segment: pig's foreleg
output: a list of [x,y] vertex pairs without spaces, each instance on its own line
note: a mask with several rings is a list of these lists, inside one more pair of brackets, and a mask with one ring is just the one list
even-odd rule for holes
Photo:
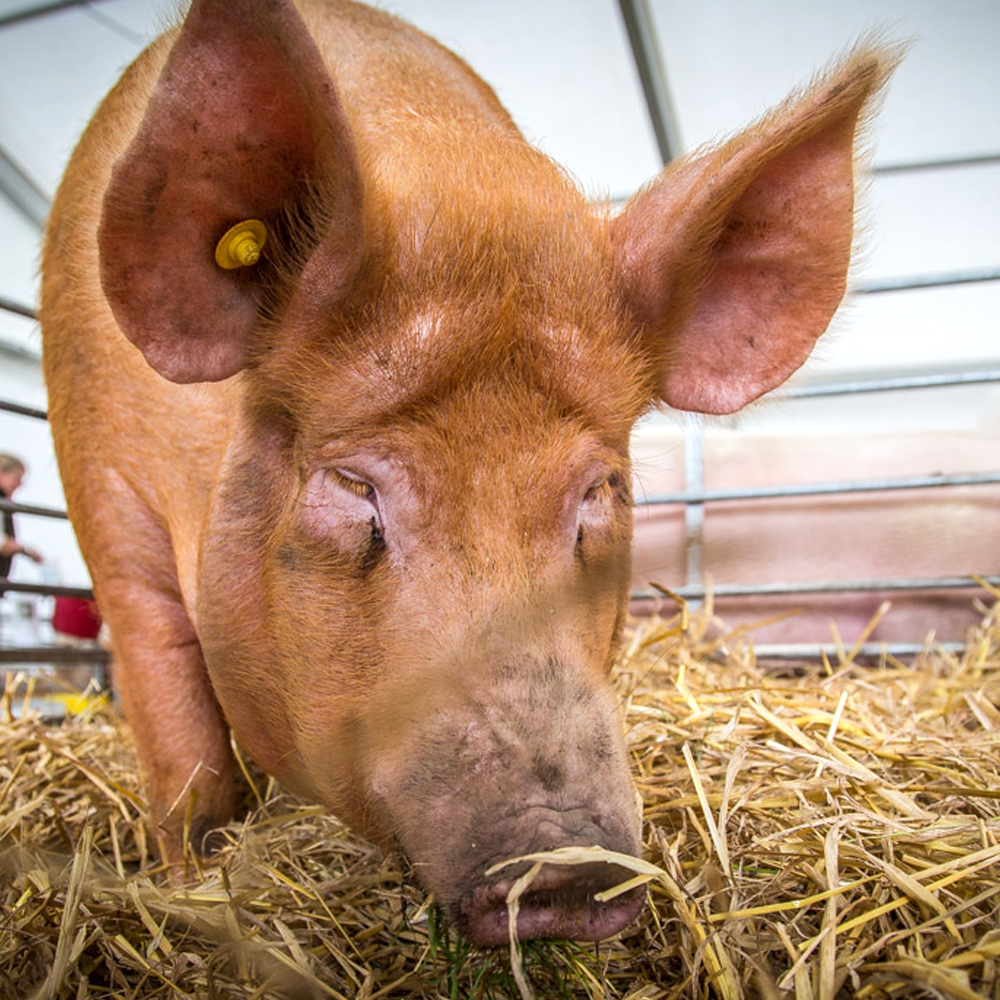
[[100,592],[102,611],[110,626],[115,655],[114,680],[134,736],[148,796],[152,831],[160,843],[164,859],[175,864],[182,858],[185,841],[203,852],[205,833],[230,819],[233,807],[234,762],[228,730],[205,670],[201,649],[185,610],[177,599],[135,579],[103,586]]

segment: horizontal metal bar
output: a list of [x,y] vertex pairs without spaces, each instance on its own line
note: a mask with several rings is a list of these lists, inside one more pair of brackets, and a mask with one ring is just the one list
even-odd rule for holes
[[77,597],[89,600],[94,600],[93,591],[87,588],[13,581],[0,577],[0,592],[34,593],[44,596],[58,596]]
[[0,400],[0,411],[4,411],[36,418],[38,419],[47,420],[48,416],[46,411],[10,402]]
[[[686,600],[702,600],[710,593],[715,598],[786,596],[835,593],[861,593],[891,591],[910,592],[946,590],[980,589],[980,580],[992,586],[1000,586],[1000,576],[984,576],[977,578],[969,576],[929,578],[901,578],[835,581],[813,581],[754,585],[740,584],[722,584],[709,587],[697,586],[684,586],[674,589],[673,593]],[[630,594],[630,600],[663,600],[664,595],[657,591],[640,591]]]
[[[862,658],[866,659],[879,658],[883,655],[898,657],[918,656],[928,651],[928,645],[921,643],[899,642],[866,642],[856,648],[847,643],[839,647],[832,643],[774,644],[754,644],[754,655],[759,660],[819,660],[823,655],[832,660],[838,660],[841,650],[853,654],[851,658]],[[963,642],[935,642],[931,648],[934,652],[939,650],[960,655],[967,648]]]
[[26,6],[22,9],[6,14],[0,15],[0,28],[45,16],[78,6],[84,6],[93,0],[49,0],[49,1]]
[[893,391],[960,386],[996,382],[1000,382],[1000,370],[987,370],[980,372],[910,376],[838,382],[788,388],[771,393],[771,398],[805,398]]
[[37,319],[36,311],[32,308],[16,301],[0,295],[0,309],[34,320]]
[[111,658],[110,651],[95,645],[86,647],[74,646],[30,647],[20,648],[0,648],[0,663],[10,664],[17,663],[52,664],[91,663],[107,664]]
[[37,350],[33,350],[26,346],[19,345],[0,337],[0,364],[3,364],[4,358],[11,358],[20,361],[24,361],[36,365],[40,364],[40,352]]
[[982,270],[914,276],[861,283],[853,286],[848,291],[853,294],[874,294],[950,286],[1000,280],[1000,268],[988,268]]
[[942,169],[1000,163],[1000,152],[962,157],[946,158],[934,160],[879,165],[871,168],[870,173],[877,175]]
[[675,504],[697,504],[715,502],[840,494],[993,484],[1000,483],[1000,472],[984,472],[980,473],[940,474],[920,476],[805,484],[788,484],[772,486],[723,490],[687,491],[650,495],[634,500],[636,507]]
[[20,504],[0,496],[0,512],[8,512],[39,516],[65,520],[69,518],[65,511],[60,509],[29,505]]

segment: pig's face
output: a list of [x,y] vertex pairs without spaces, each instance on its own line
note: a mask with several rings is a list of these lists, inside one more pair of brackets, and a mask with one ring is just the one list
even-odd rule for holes
[[[319,799],[383,844],[399,844],[421,878],[453,911],[474,941],[505,941],[504,896],[510,877],[484,884],[483,870],[511,855],[569,845],[597,844],[630,854],[638,849],[638,820],[617,704],[607,678],[626,599],[632,522],[627,431],[639,408],[642,362],[621,332],[610,298],[580,291],[573,309],[524,292],[513,322],[495,302],[450,311],[385,304],[364,331],[326,328],[292,355],[274,357],[252,377],[262,396],[277,389],[286,416],[252,407],[245,416],[210,526],[199,627],[213,683],[237,735],[254,755],[292,786]],[[522,926],[550,936],[602,937],[636,912],[641,892],[602,906],[588,901],[595,888],[621,880],[621,871],[570,873],[576,889],[558,893],[561,872],[545,872],[541,889],[523,904]],[[281,368],[302,364],[303,353],[316,352],[292,394]],[[331,361],[330,342],[360,342],[367,347]]]

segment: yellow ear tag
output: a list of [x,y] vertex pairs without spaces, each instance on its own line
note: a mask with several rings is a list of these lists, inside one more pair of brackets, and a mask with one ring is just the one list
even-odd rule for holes
[[267,230],[265,224],[259,220],[249,219],[232,226],[220,239],[215,250],[215,260],[220,267],[226,270],[255,265],[258,261],[267,236]]

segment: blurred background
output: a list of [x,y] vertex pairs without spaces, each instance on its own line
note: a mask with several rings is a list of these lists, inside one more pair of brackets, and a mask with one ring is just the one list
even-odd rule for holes
[[[735,417],[694,419],[667,410],[650,415],[636,430],[637,540],[635,590],[649,595],[651,581],[699,600],[708,585],[727,620],[750,623],[801,608],[803,613],[759,631],[763,642],[829,641],[831,616],[847,642],[867,637],[866,624],[887,597],[895,606],[871,635],[897,641],[922,641],[928,632],[957,641],[975,615],[976,591],[954,578],[998,572],[1000,447],[1000,118],[1000,5],[994,0],[797,0],[708,0],[699,4],[674,0],[399,0],[380,5],[408,19],[458,52],[492,85],[528,137],[568,168],[590,195],[622,202],[669,159],[732,133],[778,102],[856,40],[874,30],[912,43],[870,133],[871,167],[862,212],[864,239],[847,304],[810,363],[792,381],[800,394],[836,388],[835,394],[771,398]],[[36,300],[39,241],[48,203],[75,142],[103,94],[142,47],[177,16],[177,4],[160,0],[91,0],[85,3],[0,0],[0,320],[0,400],[44,411],[39,333],[30,315]],[[0,412],[0,451],[17,453],[29,468],[17,502],[57,509],[64,503],[45,422],[9,410]],[[12,580],[86,587],[89,579],[66,521],[20,512],[17,538],[46,554],[42,565],[15,558]],[[788,484],[838,484],[846,493],[742,499],[748,488],[773,491]],[[6,618],[44,619],[50,610],[37,595],[7,592]],[[917,376],[949,384],[902,390],[897,380]],[[793,596],[763,592],[789,584],[801,587]],[[885,490],[857,490],[889,479]],[[841,393],[845,381],[867,391]],[[859,591],[837,589],[860,581]]]

